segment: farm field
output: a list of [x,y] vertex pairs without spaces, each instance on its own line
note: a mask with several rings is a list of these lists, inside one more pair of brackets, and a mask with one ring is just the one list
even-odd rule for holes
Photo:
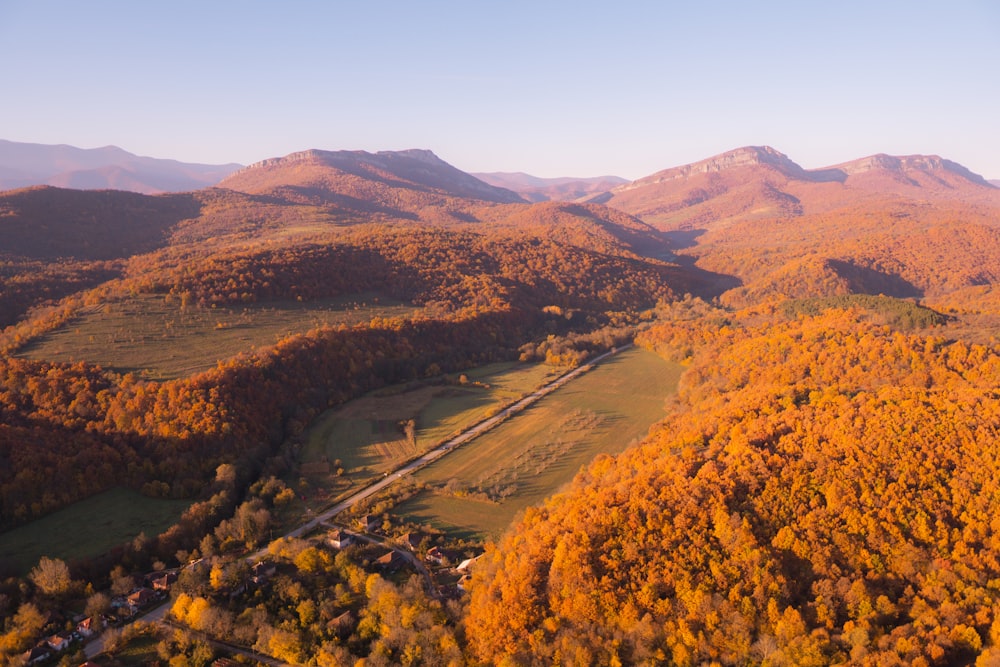
[[43,518],[0,534],[0,566],[25,574],[36,564],[41,556],[71,560],[99,555],[144,533],[151,538],[174,525],[191,501],[155,499],[149,498],[129,489],[118,487],[76,503]]
[[633,349],[613,357],[496,428],[415,474],[416,480],[430,485],[434,490],[421,492],[393,510],[406,521],[434,526],[457,537],[482,540],[497,537],[524,508],[539,503],[573,479],[579,470],[601,453],[616,454],[647,433],[650,426],[664,415],[664,399],[675,391],[683,367],[666,362],[651,352]]
[[161,296],[144,296],[113,303],[91,311],[24,347],[18,356],[49,361],[85,361],[122,372],[132,372],[154,380],[167,380],[185,377],[214,367],[217,362],[257,347],[267,346],[288,335],[322,327],[366,323],[373,318],[410,317],[421,308],[368,294],[304,302],[286,301],[227,308],[182,307],[177,299],[168,300]]
[[[447,383],[392,386],[378,390],[321,415],[307,433],[300,459],[305,470],[318,463],[339,461],[345,475],[340,481],[352,487],[431,449],[443,440],[486,417],[500,406],[514,401],[559,374],[559,369],[541,364],[502,363],[492,364],[449,376]],[[414,422],[413,439],[406,437],[403,424],[411,418]]]

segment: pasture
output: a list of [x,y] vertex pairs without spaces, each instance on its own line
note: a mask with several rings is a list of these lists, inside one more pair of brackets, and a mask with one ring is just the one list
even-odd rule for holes
[[[389,387],[378,390],[325,413],[316,420],[306,434],[299,461],[305,466],[323,461],[339,462],[344,471],[336,492],[352,487],[431,449],[445,439],[485,418],[500,407],[532,391],[559,373],[558,369],[539,364],[503,363],[488,365],[449,376],[444,383]],[[403,424],[412,419],[415,424],[414,438],[407,438]],[[332,480],[314,479],[314,483],[329,484]],[[462,374],[467,379],[463,382],[458,381]]]
[[95,307],[58,329],[41,336],[18,352],[18,356],[47,361],[85,361],[121,372],[132,372],[150,379],[165,380],[185,377],[214,367],[219,361],[256,348],[268,346],[289,335],[323,327],[367,323],[373,318],[409,317],[419,311],[417,307],[370,294],[303,302],[291,301],[272,302],[235,307],[182,307],[179,300],[161,296],[140,296]]
[[524,508],[538,504],[570,482],[580,469],[601,453],[616,454],[646,435],[650,426],[665,415],[665,399],[675,391],[683,368],[644,350],[632,349],[611,358],[504,423],[415,474],[416,479],[432,486],[434,490],[421,493],[395,508],[394,513],[410,523],[428,524],[461,538],[482,540],[497,537]]
[[32,522],[0,534],[0,564],[24,575],[44,556],[70,561],[102,554],[117,546],[132,540],[141,533],[152,538],[174,525],[191,501],[152,499],[128,489],[119,487],[91,497]]

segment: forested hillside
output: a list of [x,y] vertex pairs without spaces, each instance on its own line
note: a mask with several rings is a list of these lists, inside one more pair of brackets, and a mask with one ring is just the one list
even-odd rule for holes
[[[62,606],[83,607],[84,589],[128,586],[115,566],[161,570],[194,562],[181,580],[173,616],[193,629],[239,640],[286,662],[313,664],[606,664],[931,665],[1000,664],[1000,544],[997,540],[1000,324],[1000,190],[956,164],[933,156],[876,156],[819,170],[805,170],[774,149],[750,147],[661,172],[581,202],[530,202],[451,167],[429,152],[308,151],[258,163],[203,191],[165,195],[32,188],[0,194],[0,526],[22,526],[113,487],[193,503],[174,527],[71,565],[75,583],[55,594],[13,576],[0,581],[0,659],[22,654],[42,629],[56,633]],[[566,492],[531,510],[477,561],[471,581],[452,567],[482,545],[428,524],[406,549],[426,558],[431,542],[451,553],[443,585],[382,569],[380,546],[359,544],[339,555],[318,536],[272,544],[277,585],[253,583],[245,559],[282,521],[290,525],[360,480],[313,485],[300,458],[311,425],[326,410],[392,384],[387,403],[410,391],[485,402],[489,385],[470,378],[481,364],[520,359],[569,366],[630,340],[686,367],[665,419],[638,446],[591,463]],[[409,526],[390,511],[419,501],[417,488],[397,484],[356,511],[375,509],[374,531]],[[180,635],[163,639],[159,657],[206,665],[212,651]],[[382,417],[358,419],[358,427],[383,429],[415,452],[416,422]],[[348,465],[322,441],[309,464],[337,479]],[[597,408],[573,422],[579,431],[606,418]],[[387,445],[386,460],[362,474],[389,475],[395,460]],[[456,478],[436,491],[469,495]],[[16,568],[0,555],[0,573]]]
[[[221,188],[162,196],[39,188],[7,193],[0,200],[7,270],[2,276],[3,351],[0,391],[1,525],[19,524],[119,483],[158,497],[195,497],[219,464],[237,462],[258,472],[277,447],[322,410],[378,386],[518,356],[521,346],[556,335],[636,322],[641,311],[685,292],[712,289],[704,274],[646,254],[646,248],[664,247],[656,232],[630,216],[599,206],[558,207],[520,203],[514,194],[477,181],[423,151],[396,154],[308,153],[259,165],[233,175]],[[194,315],[209,318],[215,309],[298,305],[359,295],[411,304],[420,312],[416,317],[293,330],[261,349],[247,345],[220,351],[217,368],[160,383],[144,378],[144,367],[99,368],[81,352],[60,353],[72,364],[47,358],[46,336],[123,308],[147,314],[146,329],[162,328],[164,342],[143,338],[140,347],[169,346],[171,329]],[[111,348],[130,342],[131,332],[100,331]],[[358,201],[381,208],[358,218]]]
[[992,655],[1000,638],[996,576],[1000,562],[994,511],[1000,501],[995,445],[1000,427],[1000,402],[996,393],[1000,351],[991,346],[972,346],[864,322],[861,311],[834,309],[789,320],[768,312],[716,313],[653,327],[639,341],[668,357],[690,361],[674,416],[657,427],[646,442],[616,458],[596,461],[570,491],[529,514],[488,556],[490,566],[477,576],[468,621],[470,641],[479,658],[489,662],[607,664],[622,663],[819,665],[824,664],[969,664],[977,654]]

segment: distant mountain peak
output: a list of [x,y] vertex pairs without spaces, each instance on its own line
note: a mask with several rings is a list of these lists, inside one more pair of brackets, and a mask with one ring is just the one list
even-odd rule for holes
[[370,152],[359,150],[350,151],[346,150],[333,151],[310,149],[285,156],[262,160],[234,174],[220,183],[221,187],[248,192],[262,192],[285,186],[306,187],[334,192],[347,185],[337,181],[347,176],[380,183],[381,187],[402,188],[501,203],[524,203],[523,199],[512,191],[493,186],[447,163],[430,150],[422,149]]
[[606,196],[610,190],[628,183],[627,179],[610,175],[591,177],[565,177],[545,178],[533,176],[522,172],[492,172],[490,173],[472,173],[475,177],[491,185],[511,190],[531,202],[554,201],[591,201],[596,197]]
[[830,169],[838,169],[849,175],[855,175],[878,171],[891,172],[901,174],[911,171],[931,172],[944,171],[955,174],[979,185],[991,185],[986,179],[960,164],[936,155],[918,155],[896,156],[880,153],[834,166]]
[[90,149],[84,149],[65,144],[51,145],[0,140],[0,190],[12,189],[42,184],[79,189],[115,189],[149,194],[165,192],[191,191],[213,185],[239,168],[238,164],[213,165],[181,162],[174,160],[139,156],[112,145]]
[[761,166],[772,168],[788,176],[799,178],[807,177],[808,172],[781,152],[769,146],[745,146],[687,165],[666,169],[618,189],[625,190],[639,186],[686,178],[703,173],[707,174],[722,172],[737,168]]
[[247,166],[245,170],[282,165],[305,161],[318,161],[334,166],[343,163],[357,163],[361,162],[378,165],[382,165],[390,160],[407,159],[439,166],[451,166],[430,150],[424,149],[409,149],[398,151],[380,151],[373,153],[361,150],[338,150],[334,151],[318,149],[308,149],[279,157],[268,158]]

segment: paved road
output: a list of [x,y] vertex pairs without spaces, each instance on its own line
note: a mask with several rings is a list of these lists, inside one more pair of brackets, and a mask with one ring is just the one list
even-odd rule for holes
[[[171,600],[167,599],[157,607],[129,621],[130,623],[139,620],[151,623],[159,623],[163,622],[172,605]],[[86,643],[83,649],[85,657],[89,660],[104,652],[106,643],[106,639],[103,631],[100,635]]]
[[[299,537],[310,532],[320,525],[405,477],[437,460],[451,451],[484,433],[515,414],[522,411],[545,396],[571,381],[605,359],[631,347],[629,344],[600,355],[571,371],[566,373],[492,416],[474,425],[430,451],[406,464],[340,502],[327,509],[300,526],[286,533],[285,537]],[[261,550],[251,555],[248,559],[259,559],[267,550]]]
[[[633,346],[629,344],[603,354],[568,372],[492,416],[474,425],[430,451],[390,473],[347,498],[318,514],[305,523],[287,533],[284,537],[299,537],[310,532],[323,523],[330,521],[336,516],[401,479],[426,466],[525,409],[545,396],[568,383],[602,361]],[[146,621],[157,623],[164,622],[171,604],[166,603],[141,617]],[[89,659],[104,651],[103,636],[85,645],[85,655]],[[425,581],[431,581],[424,565],[411,553],[385,545],[403,554],[414,563],[417,569],[425,574]],[[260,560],[266,553],[266,547],[248,556],[246,560]],[[233,650],[240,648],[226,644],[226,649]],[[272,665],[280,663],[267,661]]]

